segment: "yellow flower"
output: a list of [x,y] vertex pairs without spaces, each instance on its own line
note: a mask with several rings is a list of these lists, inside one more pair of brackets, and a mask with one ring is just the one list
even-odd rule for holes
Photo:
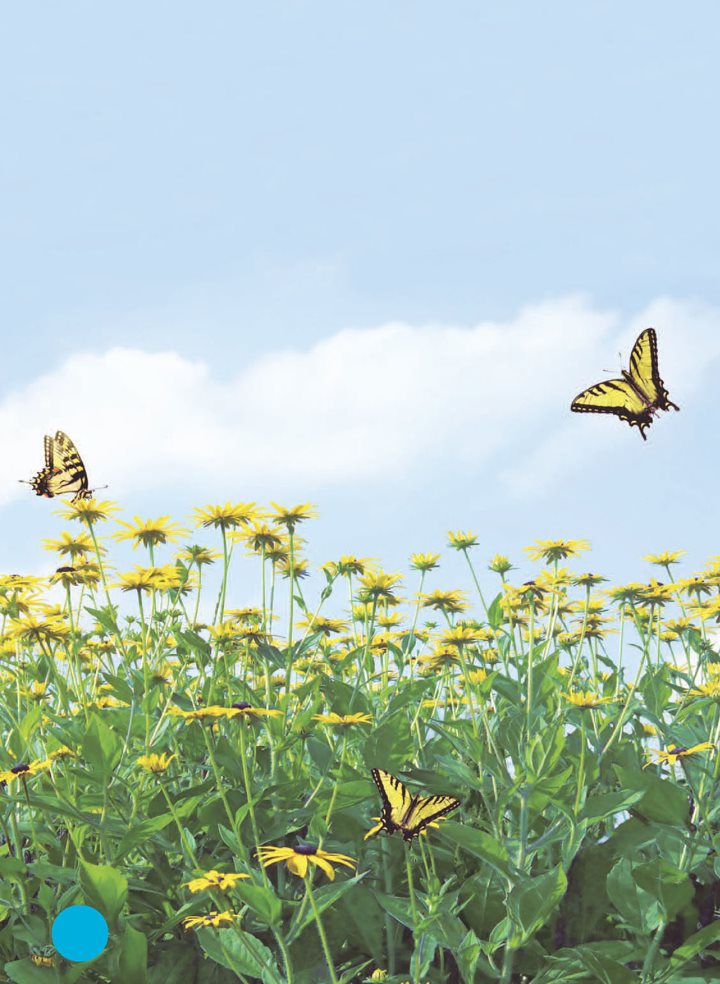
[[314,715],[312,719],[323,723],[341,726],[364,723],[372,723],[372,719],[367,713],[358,713],[347,715],[339,715],[333,711],[324,715],[320,714]]
[[590,573],[584,573],[571,578],[571,583],[576,586],[593,587],[600,583],[607,581],[608,579],[598,574]]
[[143,521],[136,516],[134,525],[121,520],[117,521],[119,525],[126,527],[126,531],[120,531],[113,534],[112,538],[117,541],[134,540],[133,550],[141,543],[147,547],[152,547],[172,541],[176,541],[182,536],[188,535],[188,531],[178,526],[168,523],[170,516],[163,516],[155,520],[150,519]]
[[611,696],[605,697],[601,697],[589,691],[586,692],[580,691],[575,693],[570,694],[562,692],[562,696],[566,697],[572,704],[582,709],[594,708],[599,706],[604,703],[612,702],[615,698]]
[[332,576],[342,576],[350,578],[353,574],[358,575],[363,575],[370,565],[371,567],[376,558],[358,558],[353,555],[342,555],[338,561],[331,561],[321,566],[325,570]]
[[507,557],[503,555],[497,554],[488,562],[488,569],[503,576],[511,570],[515,569]]
[[9,784],[15,780],[29,778],[47,769],[51,763],[47,758],[43,760],[37,760],[31,763],[21,763],[6,771],[0,772],[0,786],[3,782]]
[[657,555],[646,555],[643,559],[655,565],[664,567],[666,568],[673,564],[679,563],[678,558],[686,552],[683,550],[676,550],[678,551],[670,552],[666,551]]
[[235,920],[240,919],[238,915],[229,911],[225,911],[221,913],[214,910],[206,915],[194,916],[186,917],[183,921],[183,925],[185,929],[212,927],[217,928],[230,926]]
[[338,853],[326,852],[311,844],[301,843],[294,848],[290,847],[264,846],[259,848],[257,855],[263,866],[267,867],[272,864],[285,861],[290,872],[304,878],[307,873],[308,865],[312,864],[323,870],[330,880],[334,880],[336,874],[331,864],[342,864],[351,868],[356,867],[356,863],[349,857]]
[[48,686],[47,682],[37,681],[33,681],[29,689],[22,688],[21,692],[23,695],[28,696],[33,700],[39,701],[48,698],[49,694],[47,691]]
[[[73,561],[78,558],[83,559],[89,552],[94,552],[95,548],[93,541],[89,534],[85,532],[80,532],[74,538],[69,532],[62,532],[60,540],[43,539],[43,549],[55,551],[62,556],[69,556]],[[106,549],[101,545],[99,545],[101,554],[106,554]]]
[[548,564],[558,560],[562,560],[568,557],[577,556],[581,551],[590,549],[590,543],[586,540],[536,540],[533,545],[523,549],[534,560],[544,559]]
[[175,754],[168,756],[166,752],[159,755],[155,753],[141,756],[137,759],[137,764],[147,771],[157,774],[166,771],[170,763],[176,756]]
[[388,574],[378,571],[368,571],[360,578],[361,586],[358,590],[358,600],[364,604],[376,602],[382,599],[389,602],[397,599],[393,589],[401,579],[401,574]]
[[45,618],[28,615],[24,618],[16,619],[9,628],[7,633],[9,637],[25,641],[43,641],[50,642],[64,640],[70,633],[70,627],[61,615],[48,614]]
[[[666,751],[657,750],[654,754],[656,763],[665,762],[673,766],[680,758],[684,758],[702,751],[714,748],[713,742],[707,741],[690,747],[674,746],[668,746]],[[652,759],[643,766],[644,769],[652,763]]]
[[453,590],[437,590],[429,594],[424,594],[420,596],[421,603],[422,607],[430,607],[445,614],[458,613],[467,610],[468,604],[464,597],[464,592],[458,589]]
[[276,514],[270,516],[277,525],[285,526],[291,534],[300,522],[310,518],[314,518],[318,515],[314,510],[315,507],[310,503],[302,504],[289,508],[281,506],[274,502],[271,502]]
[[432,553],[413,553],[410,558],[410,567],[421,572],[425,572],[437,569],[439,565],[440,554]]
[[448,531],[448,545],[453,549],[461,551],[465,551],[471,547],[479,545],[476,535],[470,531],[466,532],[458,531],[456,532]]
[[110,519],[113,514],[119,511],[117,504],[108,500],[98,502],[93,497],[67,503],[64,509],[56,510],[56,514],[66,519],[79,521],[91,526],[100,521]]
[[185,711],[176,707],[171,707],[167,712],[168,716],[174,716],[189,720],[216,719],[221,717],[232,718],[239,716],[263,717],[274,717],[281,716],[282,712],[276,709],[256,708],[246,702],[240,702],[228,707],[214,705],[190,711]]
[[256,521],[259,516],[259,511],[254,502],[248,503],[239,503],[233,504],[228,502],[223,506],[208,506],[203,509],[195,507],[194,511],[196,515],[196,526],[220,528],[224,530],[230,529]]
[[716,700],[720,700],[720,679],[714,679],[702,685],[699,688],[690,690],[688,695],[693,696],[708,697]]
[[237,881],[251,877],[250,875],[242,873],[231,873],[223,874],[213,869],[203,875],[183,884],[189,888],[190,893],[197,893],[209,889],[216,889],[220,891],[226,891],[234,886]]
[[111,695],[100,695],[88,705],[100,709],[110,709],[130,706],[127,702],[115,697]]

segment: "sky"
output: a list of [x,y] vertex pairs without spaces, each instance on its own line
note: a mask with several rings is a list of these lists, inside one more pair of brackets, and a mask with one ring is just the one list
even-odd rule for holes
[[[0,428],[6,438],[0,487],[0,570],[39,573],[56,567],[41,542],[67,528],[49,503],[18,483],[42,467],[42,435],[65,429],[78,445],[93,484],[105,484],[127,520],[168,515],[182,523],[195,506],[232,501],[315,503],[319,516],[302,529],[314,565],[354,552],[407,575],[411,552],[439,551],[443,561],[427,588],[470,587],[463,568],[446,547],[448,530],[474,530],[479,570],[496,553],[508,554],[524,580],[538,571],[521,550],[537,539],[584,538],[593,546],[571,569],[601,571],[615,583],[661,577],[642,557],[664,550],[686,550],[678,575],[694,573],[719,553],[715,383],[720,355],[720,210],[717,197],[718,6],[708,0],[685,10],[670,2],[437,3],[196,3],[40,3],[5,9],[0,44],[2,126],[0,267],[2,328]],[[659,413],[644,443],[636,429],[610,417],[570,414],[569,403],[580,390],[626,367],[635,336],[650,324],[658,331],[660,372],[679,412]],[[258,602],[257,574],[251,567],[232,584],[237,607]]]

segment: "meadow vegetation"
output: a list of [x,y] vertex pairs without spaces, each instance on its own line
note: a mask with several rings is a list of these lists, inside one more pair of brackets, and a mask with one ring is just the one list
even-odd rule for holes
[[[386,572],[373,560],[342,555],[313,571],[303,554],[310,506],[259,508],[249,502],[197,508],[193,534],[167,519],[119,521],[115,504],[90,498],[64,505],[59,513],[71,528],[45,544],[59,564],[49,579],[10,573],[0,578],[0,978],[22,984],[87,981],[218,984],[237,980],[267,984],[550,982],[693,982],[720,980],[718,822],[720,660],[711,642],[720,614],[720,566],[715,558],[695,577],[674,578],[679,552],[648,558],[665,580],[610,586],[601,575],[570,570],[589,544],[583,541],[538,541],[526,550],[539,569],[531,581],[517,584],[507,557],[485,558],[474,533],[450,532],[447,545],[467,561],[469,590],[439,587],[440,555],[414,554],[404,575]],[[462,804],[411,841],[377,830],[382,806],[370,769],[385,769],[420,795],[451,794]],[[71,964],[54,951],[49,930],[58,912],[78,902],[99,908],[111,929],[107,948],[88,964]],[[258,591],[251,608],[231,595],[229,573],[237,563],[256,566]],[[122,573],[111,564],[112,540],[132,542],[144,562]],[[204,580],[214,564],[220,588],[206,608]],[[329,598],[344,600],[344,617],[325,615]]]

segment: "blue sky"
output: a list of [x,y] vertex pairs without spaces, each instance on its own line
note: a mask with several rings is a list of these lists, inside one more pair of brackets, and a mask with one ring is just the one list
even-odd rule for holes
[[[180,522],[194,505],[233,500],[316,502],[321,517],[308,529],[311,559],[318,563],[348,552],[378,557],[389,570],[404,570],[411,551],[444,550],[447,529],[473,529],[479,536],[478,563],[501,551],[523,565],[521,548],[537,538],[587,537],[594,549],[576,568],[604,571],[615,581],[644,580],[652,573],[643,554],[684,547],[688,574],[717,552],[716,376],[720,346],[720,217],[717,198],[718,7],[708,1],[683,10],[668,2],[519,4],[437,3],[128,3],[120,6],[40,3],[5,11],[1,47],[3,151],[0,161],[3,213],[0,264],[3,346],[0,418],[7,441],[0,489],[2,570],[39,570],[49,562],[39,542],[64,528],[47,503],[16,483],[41,467],[43,434],[66,429],[79,446],[94,482],[108,483],[126,518],[171,514]],[[645,442],[623,422],[569,414],[576,392],[625,364],[635,336],[650,323],[658,329],[661,373],[681,413],[661,414]],[[458,587],[459,571],[450,560],[428,587]]]

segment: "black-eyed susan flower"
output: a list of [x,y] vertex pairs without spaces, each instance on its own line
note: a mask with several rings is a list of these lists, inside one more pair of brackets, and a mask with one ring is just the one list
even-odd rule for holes
[[192,894],[211,889],[216,889],[223,892],[231,889],[239,880],[250,878],[250,875],[243,873],[221,873],[213,869],[183,884],[187,887]]
[[515,569],[512,564],[506,556],[497,554],[488,562],[488,569],[503,576],[511,570]]
[[290,533],[293,533],[296,526],[301,522],[311,518],[315,518],[317,515],[314,505],[309,503],[302,504],[292,507],[284,507],[274,502],[270,502],[275,511],[270,517],[274,523],[280,526],[285,526]]
[[646,555],[643,559],[654,565],[660,566],[667,569],[670,565],[678,564],[680,556],[681,556],[685,553],[684,549],[671,552],[666,551],[656,555]]
[[25,762],[20,763],[8,770],[0,772],[0,783],[5,783],[9,784],[16,780],[30,778],[47,770],[52,763],[47,759],[37,760],[30,763]]
[[464,595],[464,592],[458,589],[452,590],[436,590],[428,594],[424,594],[420,596],[420,602],[422,607],[428,607],[446,614],[458,613],[464,611],[469,607]]
[[295,623],[297,628],[306,630],[313,633],[321,633],[326,637],[339,634],[347,630],[347,622],[339,619],[333,619],[324,617],[320,615],[315,615]]
[[348,856],[333,852],[327,852],[310,843],[301,843],[294,847],[262,846],[256,854],[264,867],[277,863],[286,862],[288,870],[295,875],[304,878],[307,873],[309,864],[319,867],[331,881],[335,878],[334,864],[342,864],[351,868],[356,867],[356,862]]
[[464,552],[470,548],[478,545],[477,535],[470,531],[465,532],[461,531],[448,531],[448,546],[453,549]]
[[602,697],[590,691],[580,691],[573,693],[561,693],[571,704],[582,709],[590,709],[598,707],[602,704],[611,702],[616,699],[611,696]]
[[224,505],[208,506],[204,508],[195,507],[194,511],[196,515],[196,526],[219,528],[225,530],[248,525],[260,518],[260,511],[254,502],[248,503],[232,503],[228,502]]
[[657,763],[665,762],[670,765],[674,765],[679,760],[709,749],[715,748],[712,742],[707,741],[690,747],[676,746],[668,746],[665,751],[659,750],[653,753],[653,758],[645,764],[644,768],[650,765],[653,761]]
[[101,521],[107,521],[120,510],[116,503],[109,500],[98,501],[93,497],[65,503],[64,508],[56,510],[56,514],[65,519],[80,521],[89,527]]
[[219,912],[214,910],[205,915],[191,916],[183,919],[183,925],[185,929],[195,929],[211,927],[218,928],[231,926],[239,918],[238,914],[233,913],[229,911]]
[[601,583],[606,582],[608,579],[598,574],[587,572],[575,576],[571,578],[571,583],[576,586],[589,588],[594,587]]
[[335,712],[331,712],[326,714],[320,714],[314,715],[312,719],[323,723],[335,726],[345,726],[359,724],[372,723],[372,719],[370,715],[361,712],[345,715],[339,715]]
[[580,552],[590,549],[590,541],[584,540],[537,540],[530,546],[524,548],[524,552],[528,554],[531,559],[536,560],[543,559],[547,564],[570,557],[578,556]]
[[136,515],[134,525],[118,519],[117,523],[126,528],[111,535],[115,541],[133,540],[133,550],[140,544],[146,547],[152,547],[170,542],[175,541],[188,534],[188,531],[169,522],[170,516],[162,516],[157,519],[142,520]]
[[183,546],[175,555],[176,559],[187,562],[191,565],[195,565],[199,569],[203,566],[211,565],[217,560],[221,558],[222,554],[217,551],[205,546],[192,544]]
[[331,561],[321,565],[321,569],[326,570],[332,577],[341,576],[350,578],[354,575],[361,575],[365,573],[367,569],[375,564],[377,558],[358,558],[353,555],[342,555],[338,561]]
[[[85,532],[81,532],[74,536],[68,532],[63,532],[59,540],[46,539],[42,541],[44,549],[57,552],[62,557],[70,557],[73,562],[84,559],[88,553],[95,552],[95,545],[89,534]],[[98,543],[101,554],[105,554],[107,549]]]
[[367,571],[360,579],[360,585],[358,589],[358,599],[361,603],[366,604],[382,600],[386,602],[397,599],[394,588],[402,579],[400,574],[387,574],[380,571]]
[[714,679],[702,684],[697,688],[689,690],[689,695],[692,696],[706,697],[717,701],[720,700],[720,679]]
[[165,753],[158,754],[156,753],[149,753],[151,754],[140,756],[137,760],[137,765],[149,772],[157,774],[165,772],[171,762],[176,757],[175,753],[169,756]]
[[434,553],[413,553],[409,561],[411,569],[417,570],[423,573],[437,569],[439,566],[440,554]]

